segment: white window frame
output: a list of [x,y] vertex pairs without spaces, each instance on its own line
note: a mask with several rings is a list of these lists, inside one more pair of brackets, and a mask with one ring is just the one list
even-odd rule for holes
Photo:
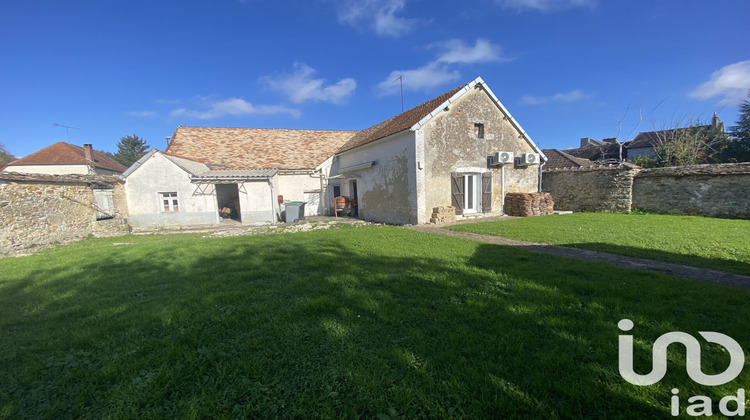
[[179,212],[179,204],[178,193],[174,191],[169,192],[159,192],[159,207],[162,213],[170,213]]
[[481,177],[481,173],[463,173],[464,203],[463,214],[470,214],[479,213],[478,209],[480,202],[478,195],[480,188],[479,188]]

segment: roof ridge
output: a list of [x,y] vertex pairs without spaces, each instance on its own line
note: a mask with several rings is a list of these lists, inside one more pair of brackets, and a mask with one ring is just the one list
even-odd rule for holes
[[357,132],[362,130],[351,130],[329,129],[313,129],[291,128],[274,128],[252,127],[227,127],[205,126],[177,126],[177,131],[181,128],[188,128],[209,129],[232,130],[266,130],[271,131],[275,130],[296,131],[314,131],[337,132]]

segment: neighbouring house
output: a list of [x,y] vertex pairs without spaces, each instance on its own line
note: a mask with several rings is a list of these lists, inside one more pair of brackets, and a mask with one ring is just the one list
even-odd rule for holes
[[[622,161],[631,161],[640,156],[645,156],[651,158],[657,158],[655,146],[682,138],[684,133],[691,129],[690,127],[679,128],[641,132],[632,140],[619,143],[616,138],[606,138],[602,140],[597,140],[588,137],[580,138],[580,147],[559,151],[573,157],[588,160],[596,165],[609,164],[616,164]],[[724,132],[725,127],[715,112],[710,124],[694,127],[700,129],[714,129]],[[548,164],[545,169],[554,169]]]
[[131,225],[158,225],[216,223],[227,217],[246,223],[272,223],[283,219],[284,204],[293,201],[306,202],[305,215],[333,214],[332,204],[334,197],[346,197],[347,213],[371,221],[399,224],[428,223],[435,208],[452,207],[459,217],[503,214],[504,195],[509,192],[539,192],[542,165],[547,158],[482,80],[477,79],[363,131],[259,129],[248,128],[177,127],[166,152],[151,151],[124,173]]
[[[691,128],[687,127],[685,128],[678,128],[652,131],[639,133],[634,139],[627,144],[627,160],[631,161],[640,156],[645,156],[651,158],[658,158],[655,148],[661,144],[673,141],[682,138]],[[715,129],[724,132],[725,128],[724,123],[722,123],[715,112],[710,124],[694,127],[698,129]]]
[[543,149],[542,151],[548,159],[544,166],[544,170],[547,171],[561,169],[573,169],[598,166],[597,163],[588,159],[577,157],[563,151],[555,149]]
[[504,194],[510,192],[538,192],[541,178],[540,162],[547,161],[545,156],[480,77],[470,82],[394,117],[355,134],[334,156],[327,197],[331,198],[339,193],[354,200],[358,215],[366,220],[400,224],[428,224],[434,209],[453,205],[457,216],[503,215]]
[[86,175],[121,175],[127,168],[103,153],[93,149],[92,144],[85,144],[81,147],[64,142],[58,142],[41,150],[9,163],[2,172],[12,172],[36,174],[61,175],[73,174]]

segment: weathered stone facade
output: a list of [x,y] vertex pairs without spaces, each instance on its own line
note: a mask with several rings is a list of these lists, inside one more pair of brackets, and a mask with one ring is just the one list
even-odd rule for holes
[[642,169],[627,164],[616,167],[606,167],[545,171],[543,175],[543,190],[552,193],[557,210],[601,212],[625,212],[638,209],[660,213],[736,218],[750,218],[750,163],[703,165],[648,169]]
[[[71,242],[90,236],[113,236],[130,232],[126,221],[127,211],[122,183],[117,177],[105,176],[61,175],[34,175],[9,173],[0,175],[0,256],[5,256],[29,252],[58,244]],[[112,197],[112,208],[103,208],[94,204],[94,190],[104,191]]]
[[551,193],[554,199],[556,210],[583,212],[631,212],[632,202],[633,178],[638,171],[639,167],[627,163],[619,166],[561,169],[543,172],[542,190]]
[[732,218],[750,218],[750,162],[740,164],[700,165],[682,167],[646,169],[640,171],[633,181],[633,208],[662,213]]

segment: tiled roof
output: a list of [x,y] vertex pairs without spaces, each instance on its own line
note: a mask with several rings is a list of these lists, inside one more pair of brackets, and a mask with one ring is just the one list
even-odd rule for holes
[[184,127],[180,126],[176,130],[166,151],[170,154],[201,162],[207,165],[220,164],[222,169],[314,169],[331,156],[348,140],[357,132],[353,131],[313,130],[239,128],[201,127]]
[[544,149],[543,152],[549,158],[544,167],[545,170],[559,169],[564,168],[574,168],[595,166],[596,164],[590,160],[576,157],[562,151],[555,149]]
[[389,119],[359,132],[355,135],[339,149],[339,152],[343,152],[408,129],[418,123],[424,118],[466,86],[462,85],[454,89],[428,101],[408,110]]
[[602,144],[589,144],[583,147],[572,149],[566,149],[565,153],[575,157],[593,161],[602,160],[610,158],[615,158],[619,156],[619,146],[615,143],[602,142]]
[[97,168],[120,172],[124,172],[127,168],[122,165],[103,153],[96,150],[92,151],[93,162],[88,162],[84,156],[84,148],[64,142],[58,142],[50,146],[8,164],[9,167],[21,165],[84,165],[89,164]]

